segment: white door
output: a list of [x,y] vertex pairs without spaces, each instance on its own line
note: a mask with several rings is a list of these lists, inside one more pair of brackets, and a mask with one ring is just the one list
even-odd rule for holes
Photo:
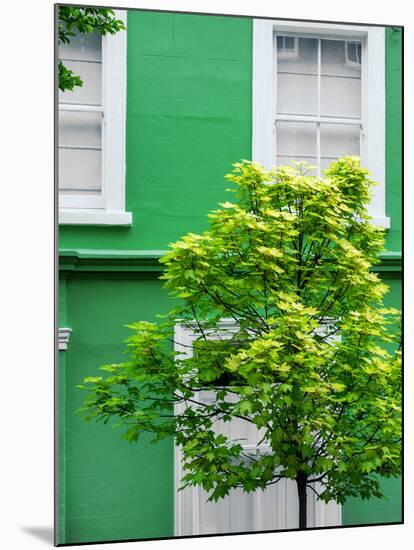
[[[175,532],[176,536],[289,529],[298,527],[298,500],[296,482],[289,480],[281,480],[277,484],[269,486],[265,491],[259,490],[245,494],[242,489],[235,489],[226,497],[216,502],[207,502],[208,494],[201,487],[188,487],[182,491],[178,491],[183,473],[181,450],[176,446],[175,451]],[[213,427],[218,433],[222,433],[232,440],[237,440],[244,448],[247,456],[267,452],[268,445],[258,445],[262,438],[258,429],[250,423],[239,419],[235,419],[230,422],[217,421]],[[317,499],[314,492],[308,488],[308,527],[341,526],[341,507],[333,501],[327,505]],[[191,343],[197,336],[183,326],[176,327],[175,341],[184,345],[176,344],[176,350],[191,357]],[[206,402],[214,398],[213,391],[203,391],[198,394],[197,399]],[[223,330],[227,330],[233,326],[237,331],[234,321],[223,320]]]

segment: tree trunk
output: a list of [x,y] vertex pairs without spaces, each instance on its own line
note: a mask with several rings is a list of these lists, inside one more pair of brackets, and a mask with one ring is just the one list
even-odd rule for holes
[[296,479],[298,493],[299,505],[299,529],[307,529],[307,492],[306,485],[307,479],[306,475],[299,473]]

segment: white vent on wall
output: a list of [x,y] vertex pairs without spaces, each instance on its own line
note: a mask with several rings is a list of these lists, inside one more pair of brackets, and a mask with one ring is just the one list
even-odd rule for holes
[[63,351],[68,349],[67,348],[72,330],[73,329],[67,328],[59,328],[58,331],[58,347],[59,351]]

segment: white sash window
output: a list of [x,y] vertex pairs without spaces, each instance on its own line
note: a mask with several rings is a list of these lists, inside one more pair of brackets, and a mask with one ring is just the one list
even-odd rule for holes
[[[98,33],[78,33],[70,39],[70,44],[59,44],[59,58],[70,69],[82,78],[83,86],[74,88],[73,91],[59,92],[58,180],[59,194],[59,223],[106,224],[131,224],[131,214],[125,211],[125,112],[126,68],[126,31],[122,30],[114,35],[102,36]],[[116,17],[126,22],[126,10],[116,10]]]
[[[276,165],[288,164],[292,159],[306,161],[317,166],[316,171],[318,176],[335,159],[344,154],[360,155],[360,133],[362,128],[361,111],[361,64],[354,61],[350,66],[346,59],[348,44],[361,47],[361,42],[350,42],[343,40],[330,40],[321,38],[291,37],[275,34],[277,74],[276,107]],[[298,44],[296,51],[290,52],[280,48],[282,40],[286,43],[289,38]]]
[[358,155],[378,185],[374,190],[369,210],[376,224],[383,227],[390,227],[390,221],[385,212],[385,28],[255,20],[253,42],[253,159],[262,163],[266,168],[289,164],[294,160],[308,162],[316,167],[312,173],[318,176],[337,158],[347,155]]

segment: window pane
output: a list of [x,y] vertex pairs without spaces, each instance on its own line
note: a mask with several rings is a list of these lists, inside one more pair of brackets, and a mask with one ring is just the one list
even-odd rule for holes
[[337,40],[321,40],[321,116],[328,116],[346,117],[359,118],[361,115],[361,44],[356,42],[343,41]]
[[289,42],[286,37],[278,37],[277,74],[278,72],[277,85],[277,112],[285,114],[293,114],[316,115],[318,103],[317,96],[317,61],[318,43],[317,39],[300,38]]
[[102,61],[102,37],[98,32],[88,33],[80,33],[74,30],[75,36],[70,37],[70,44],[59,44],[59,58],[63,60],[67,59],[76,60],[98,61]]
[[277,151],[277,155],[305,156],[310,156],[315,157],[317,153],[316,150],[316,123],[290,122],[277,122],[276,128],[277,136],[276,135]]
[[300,74],[317,75],[318,40],[313,38],[299,38],[297,45],[297,52],[295,57],[285,57],[284,53],[296,51],[296,44],[292,37],[290,43],[288,37],[278,37],[277,44],[278,42],[277,69],[278,73]]
[[316,115],[318,106],[317,95],[317,76],[286,74],[278,74],[277,99],[277,112],[280,114]]
[[361,87],[359,79],[350,79],[348,78],[321,76],[321,116],[327,116],[353,118],[360,118],[361,114]]
[[306,171],[306,175],[316,176],[318,172],[317,167],[317,161],[316,157],[305,157],[295,156],[294,158],[282,155],[278,155],[277,158],[277,163],[276,161],[277,166],[290,166],[295,167],[294,161],[301,162],[303,161],[315,167]]
[[101,113],[89,112],[60,111],[59,116],[59,145],[85,146],[94,147],[101,147],[101,143],[102,117]]
[[324,124],[321,124],[321,153],[322,157],[333,157],[335,158],[346,155],[360,155],[360,129],[359,125]]
[[73,149],[59,148],[59,190],[65,194],[78,194],[99,195],[101,188],[101,157],[102,153],[100,150],[80,149]]
[[[321,157],[321,172],[329,168],[331,164],[337,160],[337,158],[325,157]],[[323,174],[320,175],[323,176]]]
[[321,39],[321,74],[324,75],[348,77],[360,78],[361,74],[361,44],[357,42],[344,41],[338,40],[329,40]]
[[[102,161],[102,113],[87,112],[61,111],[59,115],[59,192],[64,195],[71,194],[100,195],[101,191]],[[70,44],[59,44],[59,57],[69,69],[82,78],[83,85],[65,93],[59,92],[59,101],[65,103],[87,105],[102,105],[102,38],[97,32],[84,34],[75,31],[76,35],[70,38]]]
[[59,92],[59,101],[65,103],[72,103],[94,105],[102,105],[102,95],[101,91],[102,85],[102,65],[99,63],[93,63],[82,61],[65,61],[65,65],[75,73],[75,74],[80,76],[83,82],[83,86],[79,87],[79,86],[74,87],[73,91]]
[[345,44],[345,56],[346,66],[351,68],[360,70],[362,54],[362,47],[361,43],[348,41]]

